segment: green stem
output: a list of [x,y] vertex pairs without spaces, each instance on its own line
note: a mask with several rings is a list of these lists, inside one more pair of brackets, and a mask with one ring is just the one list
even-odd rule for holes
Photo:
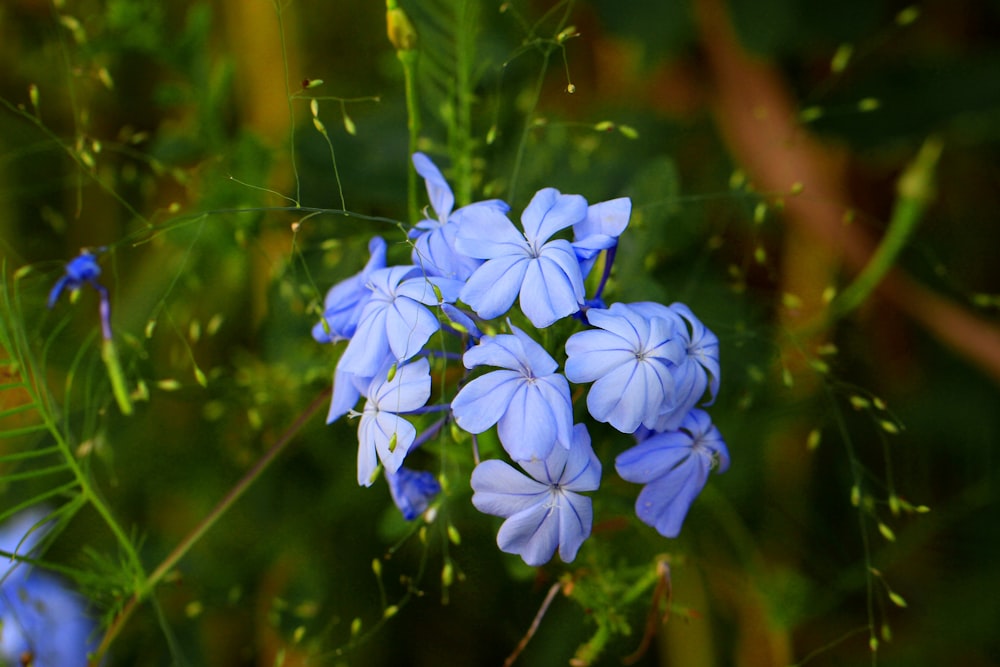
[[533,127],[533,116],[540,100],[551,53],[551,48],[545,48],[543,52],[543,62],[536,81],[533,93],[533,99],[529,110],[525,116],[525,122],[517,149],[514,166],[512,172],[507,200],[512,203],[516,200],[516,189],[529,135]]
[[908,166],[898,181],[897,188],[898,194],[886,234],[870,261],[856,278],[830,305],[833,318],[839,318],[858,308],[874,290],[890,269],[924,214],[933,194],[933,180],[934,170],[942,149],[942,143],[937,137],[931,137],[926,140],[917,156]]
[[113,394],[123,415],[127,416],[132,414],[133,409],[127,388],[125,377],[122,371],[114,342],[109,339],[104,339],[102,347],[102,358],[107,368],[111,384]]
[[459,27],[455,35],[456,49],[456,111],[453,123],[452,160],[454,167],[454,179],[456,202],[458,206],[468,205],[472,200],[472,167],[473,157],[472,134],[472,73],[475,57],[476,34],[472,27],[478,25],[474,0],[464,0],[457,11],[456,23]]
[[319,395],[245,474],[239,481],[171,552],[163,560],[136,591],[112,622],[92,658],[89,664],[96,667],[139,603],[148,597],[156,586],[218,521],[261,475],[273,461],[290,443],[311,417],[315,415],[328,400],[331,389]]
[[[410,157],[417,152],[419,136],[422,126],[416,78],[417,50],[399,50],[397,56],[403,67],[405,84],[406,107],[408,119],[407,123],[409,138],[408,149]],[[414,224],[420,220],[420,213],[418,201],[418,180],[416,171],[412,167],[408,169],[407,193],[408,211],[410,222]]]
[[[419,135],[421,130],[421,118],[416,80],[416,72],[418,53],[416,49],[418,36],[406,13],[398,4],[397,0],[386,0],[387,35],[403,68],[409,139],[409,156],[417,152]],[[407,169],[408,177],[407,199],[410,222],[414,224],[420,220],[417,191],[418,186],[417,175],[414,168]]]

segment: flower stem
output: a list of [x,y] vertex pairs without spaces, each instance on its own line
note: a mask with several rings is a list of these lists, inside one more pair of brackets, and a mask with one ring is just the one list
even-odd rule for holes
[[842,317],[861,305],[886,275],[922,217],[933,195],[933,173],[942,149],[940,138],[932,137],[926,140],[917,156],[907,167],[900,178],[897,186],[898,194],[886,234],[870,261],[856,278],[831,304],[831,312],[835,318]]
[[309,405],[245,474],[237,483],[170,553],[157,567],[136,591],[112,622],[89,663],[92,667],[96,667],[139,603],[146,599],[157,585],[204,535],[211,529],[228,510],[262,474],[279,454],[290,444],[294,437],[328,400],[332,389],[327,389],[313,400]]

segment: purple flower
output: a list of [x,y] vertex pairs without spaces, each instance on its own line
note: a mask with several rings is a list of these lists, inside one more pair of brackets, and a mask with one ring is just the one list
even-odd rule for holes
[[677,430],[656,433],[618,456],[615,463],[618,474],[627,481],[645,485],[639,494],[635,506],[639,519],[656,529],[662,536],[677,537],[690,506],[705,485],[710,471],[714,468],[720,473],[727,471],[730,462],[728,450],[718,430],[711,422],[709,414],[696,408],[687,414]]
[[372,293],[362,311],[355,333],[344,352],[338,369],[362,377],[373,377],[386,360],[401,362],[414,356],[440,327],[437,317],[426,306],[455,301],[461,282],[438,277],[428,277],[416,266],[396,266],[372,271],[367,284]]
[[557,549],[563,562],[571,562],[590,533],[592,526],[592,500],[579,492],[596,490],[600,485],[601,464],[592,450],[589,435],[584,424],[577,424],[573,431],[573,440],[571,448],[553,447],[548,457],[542,460],[518,462],[530,478],[499,459],[481,462],[473,471],[471,482],[474,493],[471,501],[481,512],[505,518],[497,537],[498,547],[505,552],[520,555],[529,566],[540,566],[549,561]]
[[708,406],[713,403],[718,392],[721,374],[719,355],[719,341],[715,334],[708,330],[686,305],[675,302],[668,307],[652,302],[631,303],[632,308],[648,318],[657,317],[673,320],[676,337],[685,352],[671,372],[675,380],[675,387],[673,404],[665,406],[653,428],[657,431],[673,430],[677,428],[686,415],[704,398],[707,390],[708,397],[703,404]]
[[405,467],[400,467],[396,473],[386,472],[386,477],[393,500],[406,521],[411,521],[424,512],[428,507],[432,499],[441,491],[441,487],[433,474],[425,471],[415,471]]
[[576,313],[584,299],[583,275],[572,247],[566,239],[549,240],[553,234],[585,219],[587,210],[586,200],[578,195],[563,195],[551,187],[537,192],[522,215],[523,234],[498,210],[482,207],[469,211],[459,229],[455,247],[467,256],[486,260],[469,278],[458,296],[482,318],[491,319],[504,315],[519,295],[520,308],[535,327],[546,327],[563,317]]
[[[0,577],[0,663],[11,665],[24,664],[24,657],[30,655],[32,667],[84,667],[87,663],[87,655],[96,648],[92,638],[97,624],[85,614],[85,602],[78,594],[67,588],[60,579],[22,563],[12,563]],[[0,550],[29,556],[45,532],[44,527],[25,537],[26,533],[42,520],[42,512],[29,511],[18,515],[0,530]]]
[[400,415],[423,407],[432,393],[428,359],[423,358],[397,368],[391,373],[391,367],[386,367],[372,379],[366,392],[367,400],[362,413],[358,431],[359,448],[357,466],[358,485],[369,486],[374,482],[379,460],[388,473],[396,473],[414,443],[416,430],[412,424]]
[[416,225],[411,237],[416,239],[412,253],[412,263],[423,268],[428,275],[435,275],[464,281],[482,264],[482,260],[467,256],[457,251],[455,247],[459,226],[466,215],[477,207],[488,207],[504,215],[510,207],[498,200],[478,202],[453,212],[454,198],[452,191],[440,171],[424,153],[416,153],[411,157],[417,173],[424,178],[431,205],[437,218],[429,217]]
[[366,285],[372,272],[386,266],[386,242],[380,237],[376,236],[371,239],[368,246],[370,255],[369,260],[361,272],[334,285],[325,295],[323,318],[326,322],[326,328],[321,321],[312,328],[312,335],[317,342],[326,343],[349,339],[354,335],[363,309],[373,293]]
[[102,335],[104,340],[108,341],[112,339],[110,320],[110,304],[107,289],[96,280],[102,273],[95,255],[85,248],[78,256],[65,265],[65,273],[55,284],[50,292],[47,305],[51,310],[65,288],[75,292],[87,283],[100,294],[100,303],[99,310],[102,328]]
[[563,449],[570,447],[573,425],[572,407],[568,383],[564,377],[556,372],[557,364],[543,348],[517,327],[510,325],[513,333],[483,337],[478,345],[468,350],[462,358],[467,369],[485,365],[502,368],[474,379],[462,388],[452,402],[452,411],[459,426],[470,433],[481,433],[497,423],[500,441],[513,459],[520,461],[547,458],[557,441]]
[[608,310],[592,309],[587,311],[588,321],[597,328],[573,334],[566,342],[567,361],[565,369],[567,378],[574,383],[593,382],[587,397],[588,410],[596,420],[608,423],[624,433],[633,433],[641,425],[651,428],[655,425],[664,406],[672,405],[675,381],[671,368],[683,358],[684,352],[671,322],[660,317],[646,317],[625,304],[615,303]]

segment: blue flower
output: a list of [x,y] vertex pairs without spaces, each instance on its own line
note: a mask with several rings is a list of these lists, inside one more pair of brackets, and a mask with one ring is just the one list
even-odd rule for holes
[[482,337],[478,345],[466,351],[462,360],[469,370],[482,364],[506,369],[493,371],[474,379],[462,388],[452,402],[452,411],[459,426],[470,433],[481,433],[497,423],[500,441],[513,459],[520,461],[547,458],[556,443],[567,449],[572,441],[573,417],[569,386],[566,378],[556,372],[557,364],[543,348],[517,327],[510,325],[513,333]]
[[632,308],[648,318],[659,317],[672,320],[677,338],[684,350],[684,354],[671,371],[675,381],[674,404],[665,407],[653,428],[657,431],[673,430],[677,428],[686,415],[704,398],[707,390],[708,396],[703,405],[712,405],[718,392],[721,375],[719,355],[719,341],[715,334],[708,330],[685,304],[673,303],[669,307],[653,302],[631,303]]
[[410,237],[416,239],[412,253],[412,263],[424,269],[427,274],[465,281],[484,261],[471,257],[457,251],[455,245],[459,227],[467,215],[478,207],[487,207],[503,215],[509,210],[509,206],[500,200],[478,202],[453,212],[454,198],[452,191],[440,171],[424,153],[416,153],[411,157],[417,173],[424,178],[431,206],[438,218],[434,219],[429,217],[416,225]]
[[439,277],[428,277],[416,266],[395,266],[374,271],[369,275],[368,286],[372,293],[360,316],[356,331],[345,350],[338,367],[342,370],[361,377],[373,377],[386,360],[401,362],[414,356],[440,327],[438,319],[426,306],[455,301],[461,282]]
[[639,494],[635,506],[639,519],[656,529],[661,535],[672,538],[677,536],[690,506],[705,485],[710,471],[715,468],[720,474],[728,469],[730,462],[728,450],[718,430],[712,423],[708,414],[695,408],[685,416],[678,430],[656,433],[618,456],[615,463],[618,474],[627,481],[645,485]]
[[631,200],[627,196],[588,206],[586,218],[573,225],[573,248],[580,263],[582,274],[586,278],[593,266],[600,252],[617,246],[618,238],[624,231],[628,224],[631,212]]
[[424,512],[428,507],[432,499],[441,491],[441,487],[432,473],[424,471],[415,471],[405,467],[400,467],[396,473],[386,472],[386,477],[394,503],[399,509],[405,520],[411,521]]
[[105,287],[99,283],[97,279],[101,274],[101,270],[95,255],[85,248],[80,254],[66,265],[65,272],[51,289],[48,300],[48,307],[51,309],[65,289],[76,291],[86,284],[90,285],[100,294],[100,304],[99,309],[102,327],[103,340],[110,341],[112,337],[110,322],[110,305],[108,293]]
[[583,423],[574,427],[572,446],[568,449],[554,447],[546,459],[518,462],[530,477],[519,472],[505,462],[492,460],[482,462],[473,471],[471,482],[474,493],[472,501],[476,508],[485,513],[505,518],[497,537],[498,547],[505,552],[520,555],[529,566],[540,566],[549,561],[557,549],[563,562],[571,562],[590,533],[592,526],[592,500],[579,492],[596,490],[600,485],[601,465],[591,447],[590,437]]
[[423,358],[397,368],[394,373],[390,373],[390,367],[386,367],[372,379],[366,392],[367,400],[362,413],[358,431],[359,448],[357,466],[358,485],[369,486],[374,482],[379,460],[388,473],[396,473],[414,443],[416,430],[412,424],[400,415],[423,407],[432,393],[428,359]]
[[[24,660],[30,656],[30,664],[34,667],[84,667],[87,663],[87,654],[97,648],[92,640],[97,624],[85,614],[85,602],[81,597],[64,585],[62,581],[44,572],[32,569],[24,563],[13,563],[0,578],[0,663],[11,665],[26,664]],[[0,530],[0,549],[12,553],[16,551],[21,555],[29,555],[45,532],[44,528],[37,530],[22,541],[25,534],[42,519],[41,513],[27,512],[17,516]]]
[[671,322],[660,317],[646,317],[626,304],[616,303],[606,310],[592,309],[587,311],[588,321],[597,328],[573,334],[566,342],[567,360],[565,370],[568,379],[576,383],[593,382],[587,398],[588,411],[596,420],[609,423],[623,433],[634,433],[639,426],[654,427],[664,406],[672,406],[675,386],[672,369],[683,357],[684,351]]
[[586,200],[578,195],[563,195],[553,188],[546,188],[536,193],[522,215],[523,234],[498,210],[482,207],[468,213],[460,227],[455,245],[460,252],[472,257],[487,260],[468,279],[459,296],[468,305],[482,318],[492,319],[505,314],[518,296],[521,309],[534,326],[544,328],[561,318],[576,313],[584,299],[583,275],[571,244],[564,239],[548,240],[553,234],[585,219],[587,210]]
[[369,260],[361,272],[334,285],[325,295],[323,318],[326,322],[326,328],[321,321],[312,328],[312,336],[317,342],[326,343],[349,339],[354,335],[363,309],[373,293],[366,287],[371,272],[386,267],[386,242],[380,237],[376,236],[371,239],[368,246],[370,255]]

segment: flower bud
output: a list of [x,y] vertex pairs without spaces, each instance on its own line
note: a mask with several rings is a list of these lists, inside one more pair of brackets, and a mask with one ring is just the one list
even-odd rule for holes
[[397,51],[409,51],[415,49],[417,40],[417,33],[405,12],[391,0],[386,4],[389,5],[386,14],[388,39]]

